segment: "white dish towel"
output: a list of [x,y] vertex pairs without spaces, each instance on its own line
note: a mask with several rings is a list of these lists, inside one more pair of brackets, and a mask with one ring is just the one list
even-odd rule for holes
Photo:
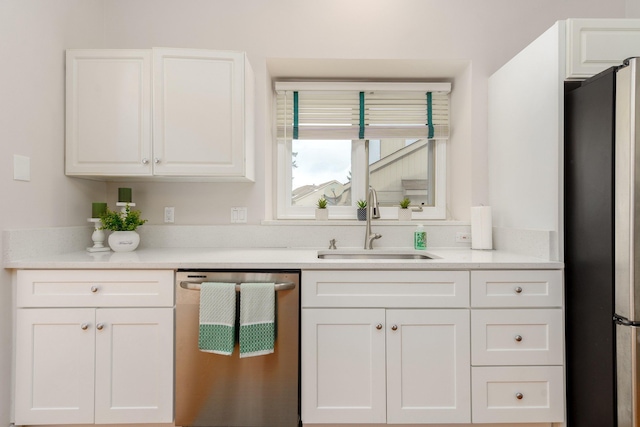
[[240,358],[270,354],[274,352],[275,330],[275,283],[242,283],[240,295]]
[[234,349],[235,339],[236,297],[235,283],[220,283],[206,282],[201,284],[200,296],[199,319],[199,333],[198,346],[201,351],[225,355],[231,355]]

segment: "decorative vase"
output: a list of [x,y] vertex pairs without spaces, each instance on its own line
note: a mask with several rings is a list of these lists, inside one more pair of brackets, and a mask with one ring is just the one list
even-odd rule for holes
[[398,220],[403,221],[410,221],[412,218],[412,213],[411,209],[407,209],[401,208],[398,211]]
[[357,219],[361,221],[366,221],[367,213],[367,208],[358,208],[357,211]]
[[109,247],[115,252],[127,252],[134,251],[138,247],[140,240],[139,234],[135,231],[115,231],[111,233],[108,239]]
[[315,216],[316,220],[327,220],[328,218],[328,209],[324,209],[316,208],[315,212]]

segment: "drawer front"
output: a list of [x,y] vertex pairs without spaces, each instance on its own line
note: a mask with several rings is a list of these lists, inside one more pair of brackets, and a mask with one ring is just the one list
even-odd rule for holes
[[561,309],[524,309],[520,310],[472,310],[471,322],[472,350],[472,365],[561,365],[563,361],[563,317]]
[[547,423],[564,421],[564,399],[563,368],[559,366],[548,367],[472,367],[472,423]]
[[437,308],[441,307],[456,308],[469,307],[469,272],[465,271],[323,271],[306,270],[302,271],[302,307],[402,307]]
[[562,270],[494,270],[492,271],[472,271],[471,276],[471,307],[561,307],[563,300],[563,281]]
[[17,307],[140,307],[151,306],[156,307],[173,306],[174,296],[174,270],[18,270],[17,275]]

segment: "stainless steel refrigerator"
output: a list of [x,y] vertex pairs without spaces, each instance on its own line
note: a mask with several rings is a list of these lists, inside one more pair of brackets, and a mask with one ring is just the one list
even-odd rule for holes
[[565,83],[565,204],[565,288],[566,318],[567,422],[569,427],[613,426],[622,427],[640,427],[639,379],[640,355],[638,335],[640,328],[640,120],[638,58],[630,58],[618,67],[613,67],[579,84]]

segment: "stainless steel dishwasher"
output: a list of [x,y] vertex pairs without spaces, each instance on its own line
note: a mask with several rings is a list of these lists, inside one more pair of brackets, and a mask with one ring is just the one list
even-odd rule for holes
[[[300,271],[270,271],[178,270],[176,277],[176,349],[175,425],[180,426],[273,427],[300,427],[299,344],[299,293]],[[259,282],[276,283],[276,330],[274,354],[244,358],[238,358],[239,351],[237,341],[233,355],[227,356],[198,351],[199,309],[199,289],[202,282],[230,282],[238,284],[245,282]]]

